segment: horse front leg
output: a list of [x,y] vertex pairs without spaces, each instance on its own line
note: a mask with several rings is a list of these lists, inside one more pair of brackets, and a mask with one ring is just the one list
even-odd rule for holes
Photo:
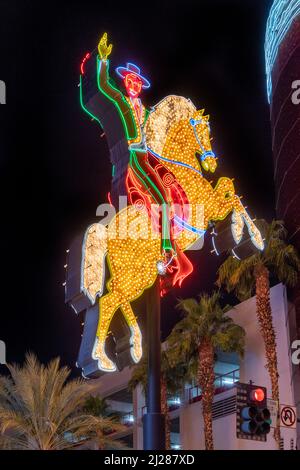
[[259,250],[263,250],[264,246],[263,239],[260,232],[247,212],[240,199],[235,193],[233,182],[230,178],[221,177],[213,191],[213,195],[215,203],[214,206],[214,210],[212,220],[223,220],[232,211],[232,233],[235,243],[239,244],[242,238],[245,223],[246,223],[252,242]]
[[243,233],[244,225],[246,223],[251,240],[258,250],[264,250],[264,242],[262,236],[260,232],[247,212],[240,199],[236,194],[234,197],[232,219],[232,232],[234,240],[237,244],[241,241]]

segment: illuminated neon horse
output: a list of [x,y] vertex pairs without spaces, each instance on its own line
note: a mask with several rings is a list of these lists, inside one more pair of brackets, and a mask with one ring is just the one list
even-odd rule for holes
[[[204,235],[210,222],[224,219],[228,214],[232,212],[232,232],[235,242],[240,243],[245,223],[253,243],[260,250],[264,248],[263,240],[259,231],[241,203],[240,198],[236,195],[232,178],[221,177],[214,187],[206,180],[202,173],[203,169],[214,172],[218,163],[211,150],[209,117],[203,115],[203,111],[197,111],[191,101],[179,96],[169,96],[160,102],[149,116],[145,129],[146,141],[150,153],[161,159],[173,178],[177,180],[187,196],[190,206],[188,217],[184,220],[175,214],[174,218],[178,228],[177,245],[183,252]],[[116,311],[120,308],[131,331],[130,346],[131,356],[136,363],[142,357],[142,337],[136,316],[131,307],[131,302],[137,298],[154,283],[158,275],[157,264],[160,259],[160,234],[156,232],[146,209],[134,204],[128,206],[118,213],[107,227],[100,224],[94,224],[87,230],[85,255],[83,267],[83,283],[85,291],[95,300],[99,294],[99,321],[93,353],[93,358],[97,360],[100,369],[106,371],[116,371],[116,366],[106,354],[105,343],[111,321]],[[103,295],[103,287],[106,256],[111,276],[107,284],[107,293]],[[199,206],[202,212],[199,218]],[[87,248],[92,246],[92,252]]]

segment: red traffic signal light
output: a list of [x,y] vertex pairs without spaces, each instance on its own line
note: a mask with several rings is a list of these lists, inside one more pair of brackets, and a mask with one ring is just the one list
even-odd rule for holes
[[248,406],[254,405],[255,406],[263,407],[267,407],[267,391],[265,387],[260,386],[256,386],[252,384],[247,384],[247,400]]
[[250,391],[250,396],[251,400],[255,401],[260,403],[261,402],[265,400],[265,393],[263,389],[261,388],[256,388]]

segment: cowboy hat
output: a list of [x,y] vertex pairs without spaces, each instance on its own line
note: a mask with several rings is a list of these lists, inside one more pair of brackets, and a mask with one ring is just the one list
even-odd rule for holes
[[125,67],[117,67],[116,69],[116,73],[123,79],[128,74],[133,74],[139,77],[142,82],[142,89],[146,89],[150,87],[150,82],[144,77],[140,74],[140,68],[135,65],[136,64],[131,63],[127,63]]

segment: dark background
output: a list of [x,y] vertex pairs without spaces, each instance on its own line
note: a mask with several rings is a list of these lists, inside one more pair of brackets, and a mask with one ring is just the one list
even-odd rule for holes
[[[59,354],[64,362],[74,368],[80,341],[80,322],[71,308],[64,304],[65,250],[74,236],[94,221],[97,206],[105,200],[110,187],[111,168],[105,139],[100,138],[101,131],[82,111],[79,105],[79,66],[84,55],[96,47],[101,34],[106,30],[113,44],[112,69],[129,61],[139,64],[143,73],[152,83],[151,89],[143,94],[144,104],[151,106],[168,94],[179,94],[191,98],[198,108],[205,108],[210,115],[214,150],[219,158],[218,176],[234,177],[238,194],[242,194],[251,214],[268,219],[273,218],[273,191],[269,112],[266,94],[264,59],[264,33],[271,0],[164,0],[147,2],[129,1],[83,1],[49,2],[0,0],[0,78],[7,84],[7,104],[0,107],[1,199],[1,272],[0,339],[6,341],[8,361],[22,362],[26,351],[33,350],[43,362]],[[192,278],[186,280],[182,291],[174,290],[163,302],[163,328],[165,335],[178,316],[173,307],[177,297],[194,295],[213,288],[218,258],[210,254],[211,247],[209,240],[201,253],[191,255],[196,264]]]

